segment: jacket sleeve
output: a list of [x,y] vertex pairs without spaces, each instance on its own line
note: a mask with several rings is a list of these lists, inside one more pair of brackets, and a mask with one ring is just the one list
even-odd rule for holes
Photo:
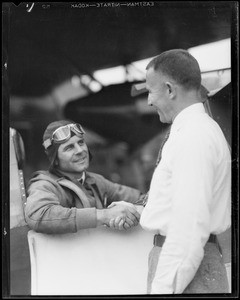
[[30,228],[37,232],[53,234],[64,233],[72,233],[76,232],[80,229],[93,228],[97,226],[96,217],[96,208],[85,208],[79,209],[75,207],[70,208],[61,206],[60,200],[62,196],[60,191],[50,182],[43,180],[39,180],[41,181],[36,181],[31,184],[28,189],[28,196],[27,201],[25,207],[25,215],[26,221]]
[[142,205],[144,196],[139,190],[126,186],[115,183],[112,182],[104,178],[104,182],[107,193],[106,192],[107,199],[108,204],[119,201],[124,201],[139,205]]

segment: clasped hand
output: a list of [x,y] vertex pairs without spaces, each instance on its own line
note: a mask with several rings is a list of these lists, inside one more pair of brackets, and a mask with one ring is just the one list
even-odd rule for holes
[[131,203],[129,203],[124,201],[120,201],[118,202],[112,202],[108,207],[111,217],[108,224],[107,225],[108,227],[120,230],[125,230],[137,225],[139,223],[140,215],[135,206]]

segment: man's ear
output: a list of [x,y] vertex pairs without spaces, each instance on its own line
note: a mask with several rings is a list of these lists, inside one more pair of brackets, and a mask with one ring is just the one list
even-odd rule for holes
[[166,82],[165,85],[166,83],[168,93],[169,95],[169,97],[174,98],[176,94],[176,88],[174,84],[170,82]]

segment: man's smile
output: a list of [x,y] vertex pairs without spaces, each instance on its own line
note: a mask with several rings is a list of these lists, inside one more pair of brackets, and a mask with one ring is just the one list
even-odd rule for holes
[[81,163],[85,162],[86,156],[81,156],[83,157],[79,157],[73,160],[74,163]]

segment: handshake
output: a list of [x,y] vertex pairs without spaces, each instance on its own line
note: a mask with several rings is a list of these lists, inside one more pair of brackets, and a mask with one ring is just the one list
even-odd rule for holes
[[143,208],[143,207],[139,205],[135,205],[124,201],[119,201],[121,202],[112,202],[106,209],[98,210],[97,208],[97,225],[104,225],[114,229],[122,230],[126,230],[134,226],[138,225],[140,217],[141,212]]

